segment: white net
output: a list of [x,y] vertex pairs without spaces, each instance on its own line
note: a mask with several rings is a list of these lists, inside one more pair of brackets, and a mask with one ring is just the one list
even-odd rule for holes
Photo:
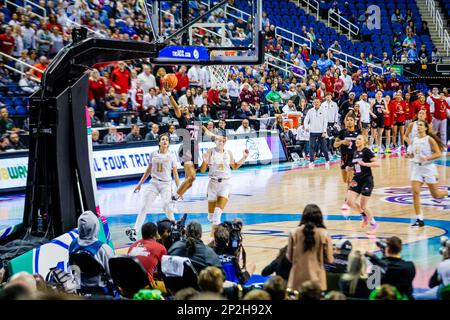
[[221,89],[226,88],[227,83],[230,70],[230,66],[228,65],[215,65],[211,66],[208,66],[209,72],[210,72],[211,82],[212,88],[215,88],[220,91]]
[[[217,89],[218,90],[225,88],[227,84],[231,66],[229,65],[213,65],[208,67],[210,73],[211,83],[212,87]],[[214,51],[211,56],[233,56],[237,54],[237,52],[235,51]]]

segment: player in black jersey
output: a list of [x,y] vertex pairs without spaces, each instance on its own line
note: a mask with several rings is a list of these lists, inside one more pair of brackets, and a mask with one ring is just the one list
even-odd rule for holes
[[[362,221],[360,226],[363,228],[370,224],[370,228],[368,233],[372,233],[376,232],[377,224],[371,212],[368,207],[368,202],[370,198],[374,185],[373,177],[371,168],[380,166],[379,162],[372,151],[367,147],[368,141],[367,137],[363,135],[359,135],[356,140],[356,150],[353,157],[352,163],[354,171],[354,175],[349,187],[347,194],[347,200],[350,207],[361,214]],[[358,204],[357,200],[358,196],[360,198]]]
[[[334,145],[335,148],[340,148],[341,160],[341,171],[342,179],[347,189],[353,176],[352,163],[353,155],[356,149],[355,143],[357,136],[361,134],[361,131],[355,127],[356,123],[356,119],[355,115],[353,111],[349,111],[344,120],[345,128],[341,130],[336,138]],[[341,208],[344,214],[345,215],[350,208],[345,200]]]
[[179,152],[179,156],[181,163],[184,167],[185,179],[178,188],[176,192],[172,197],[172,206],[175,201],[181,198],[184,194],[192,185],[196,178],[196,170],[198,169],[199,143],[201,137],[199,136],[200,130],[205,130],[205,134],[211,136],[215,136],[203,126],[201,122],[191,118],[188,108],[180,107],[174,98],[171,93],[171,88],[164,82],[163,84],[168,96],[170,97],[170,103],[174,110],[177,119],[179,123],[179,129],[185,129],[185,132],[179,132],[178,136],[183,138],[183,139]]
[[384,129],[384,114],[383,109],[388,109],[385,101],[383,98],[383,94],[381,91],[377,91],[375,98],[376,99],[372,101],[370,113],[371,115],[371,130],[370,145],[373,145],[374,139],[376,144],[373,150],[375,153],[382,152],[382,136]]

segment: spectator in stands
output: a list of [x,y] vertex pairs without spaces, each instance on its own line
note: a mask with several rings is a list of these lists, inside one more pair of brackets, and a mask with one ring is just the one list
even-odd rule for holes
[[235,130],[236,134],[253,133],[255,132],[253,128],[250,127],[250,124],[248,119],[244,119],[242,122],[241,127],[240,125],[236,131]]
[[431,61],[430,57],[429,57],[426,49],[426,45],[424,44],[422,44],[421,48],[417,55],[418,55],[418,59],[419,63],[424,64],[426,64],[430,62]]
[[29,21],[26,21],[21,28],[22,30],[24,46],[24,49],[31,50],[29,49],[34,48],[36,47],[35,43],[36,39],[36,32]]
[[138,125],[137,124],[133,124],[132,126],[131,124],[131,132],[126,136],[125,140],[127,143],[132,142],[138,142],[143,140],[142,136],[140,134],[140,129]]
[[335,40],[333,44],[330,47],[330,49],[337,51],[342,52],[342,47],[340,45],[338,40]]
[[286,114],[298,111],[292,99],[290,99],[286,102],[288,103],[283,107],[282,112]]
[[[113,257],[114,253],[112,249],[109,245],[98,240],[100,225],[98,217],[91,211],[87,210],[80,215],[78,219],[78,229],[79,237],[73,240],[69,247],[69,255],[78,252],[85,252],[92,256],[104,269],[108,275],[109,273],[109,263],[108,265],[109,258]],[[81,277],[81,285],[87,287],[104,287],[107,285],[98,277],[93,277],[89,278]]]
[[10,141],[9,149],[17,150],[21,150],[26,149],[28,148],[20,141],[20,138],[18,134],[14,132],[9,135],[9,143]]
[[31,94],[38,90],[39,88],[39,86],[36,81],[32,80],[32,73],[29,71],[25,73],[25,76],[20,79],[19,84],[20,88],[25,92],[29,94]]
[[194,97],[191,90],[189,89],[184,93],[186,94],[181,95],[179,99],[178,100],[178,104],[183,107],[184,106],[185,106],[195,105]]
[[42,24],[40,29],[36,34],[36,39],[38,55],[40,56],[44,56],[48,57],[49,55],[52,44],[52,39],[51,34],[47,28],[47,24]]
[[281,103],[281,96],[279,92],[277,90],[277,86],[274,84],[272,84],[271,87],[271,91],[267,93],[266,97],[266,101],[271,104],[272,104],[276,103],[274,102]]
[[212,119],[210,112],[210,109],[207,104],[205,104],[201,106],[200,112],[198,116],[199,121],[205,122],[207,121],[211,121]]
[[88,92],[89,106],[99,111],[97,113],[102,115],[104,114],[100,114],[104,111],[104,106],[103,106],[105,98],[106,92],[106,84],[104,80],[100,75],[98,70],[94,68],[90,73],[88,84]]
[[198,285],[201,292],[209,292],[213,293],[222,294],[223,290],[223,286],[225,279],[223,273],[220,269],[213,266],[205,267],[199,274],[198,279]]
[[192,263],[197,272],[202,272],[200,271],[209,266],[215,266],[222,270],[221,263],[218,256],[211,248],[206,246],[202,241],[202,229],[201,224],[196,221],[191,221],[186,228],[186,238],[176,242],[172,245],[168,251],[168,255],[175,256],[188,257]]
[[391,91],[397,91],[402,89],[401,83],[400,82],[395,73],[393,73],[395,72],[391,73],[391,76],[389,80],[387,80],[386,85],[386,90]]
[[319,55],[319,56],[323,54],[325,55],[327,51],[321,38],[320,37],[316,43],[313,43],[313,53]]
[[285,300],[286,298],[286,292],[287,286],[286,288],[287,283],[285,279],[284,279],[280,276],[274,276],[265,282],[263,286],[264,291],[268,292],[271,296],[271,300]]
[[416,41],[415,41],[411,32],[408,32],[407,35],[402,44],[403,48],[410,48],[412,44],[413,45],[416,45]]
[[419,32],[418,35],[423,36],[421,35],[426,35],[430,36],[430,32],[427,21],[422,21],[422,27],[421,27]]
[[175,144],[179,142],[180,139],[176,132],[176,129],[175,125],[170,125],[168,130],[169,138],[171,144]]
[[401,13],[399,8],[396,8],[394,12],[391,17],[391,23],[398,23],[403,24],[403,23],[405,20],[402,14]]
[[335,273],[342,274],[347,271],[348,259],[353,247],[350,241],[345,239],[341,239],[336,245],[333,244],[334,253],[333,254],[334,259],[333,263],[325,264],[325,268],[326,272],[331,273]]
[[150,131],[146,134],[145,139],[147,141],[158,141],[159,139],[159,125],[155,123],[154,122],[151,126],[151,131]]
[[166,255],[167,251],[165,247],[161,244],[156,241],[157,233],[157,225],[152,222],[148,222],[143,224],[141,229],[142,239],[136,242],[131,245],[128,251],[128,255],[137,257],[137,258],[147,272],[150,283],[154,282],[153,281],[153,276],[157,268],[161,263],[162,256]]
[[233,116],[238,104],[240,95],[240,87],[238,82],[237,81],[237,76],[236,74],[232,74],[230,79],[227,83],[226,87],[228,95],[228,98],[232,101],[230,102],[231,108],[231,114],[229,115],[230,119]]
[[173,123],[176,120],[170,112],[169,106],[168,105],[164,105],[161,110],[160,115],[159,113],[160,122],[159,120],[160,125],[164,126],[165,125],[169,125]]
[[43,71],[47,68],[49,62],[47,57],[45,56],[40,56],[39,61],[39,63],[35,64],[34,67],[40,70],[41,70],[41,72],[34,69],[31,69],[30,71],[35,78],[40,79],[42,78]]
[[189,86],[189,78],[187,74],[187,70],[186,66],[182,65],[183,66],[180,66],[179,70],[176,74],[177,80],[178,78],[178,83],[176,87],[175,86],[175,90],[178,96],[184,95]]
[[409,49],[407,53],[408,59],[408,63],[414,63],[418,61],[418,54],[416,49],[416,45],[415,44],[411,44]]
[[0,135],[0,152],[6,152],[8,150],[9,144],[9,139],[6,137],[1,137]]
[[[160,116],[155,106],[150,106],[146,112],[143,116],[143,120],[142,121],[146,123],[153,123],[155,124],[160,123]],[[166,104],[165,106],[167,108],[168,108]]]
[[326,230],[325,226],[323,222],[323,217],[320,208],[316,205],[310,204],[305,207],[303,212],[302,219],[298,227],[290,232],[288,241],[287,258],[292,262],[292,266],[289,277],[288,283],[288,287],[295,290],[299,290],[304,282],[309,280],[314,281],[318,281],[320,290],[327,290],[326,277],[324,263],[329,263],[333,262],[333,256],[332,241]]
[[123,136],[122,132],[118,132],[117,129],[118,128],[114,126],[110,126],[108,129],[108,133],[104,138],[103,143],[110,144],[119,143],[123,141]]
[[380,287],[376,289],[375,289],[373,293],[371,293],[370,298],[370,300],[402,300],[401,294],[398,289],[393,286],[388,284],[384,284]]
[[224,119],[220,119],[218,122],[218,127],[216,129],[217,134],[221,136],[226,136],[227,131],[226,126],[226,121]]
[[8,55],[12,55],[14,47],[15,47],[15,39],[13,36],[13,31],[12,27],[8,26],[5,30],[5,32],[6,33],[0,34],[0,51]]
[[367,272],[366,257],[359,251],[357,250],[350,253],[348,264],[347,271],[340,279],[339,284],[340,291],[350,298],[367,299],[370,294],[370,290],[368,287],[368,277]]
[[51,29],[52,33],[50,35],[51,40],[52,44],[49,54],[49,55],[52,59],[64,46],[64,41],[63,37],[62,32],[57,26],[55,26]]
[[100,139],[100,134],[98,130],[93,129],[92,132],[92,145],[95,146],[99,145],[103,142]]
[[117,94],[121,94],[124,93],[128,94],[128,92],[131,87],[131,75],[129,70],[128,70],[124,61],[119,61],[114,69],[111,74],[111,80],[110,82],[112,87],[114,87]]
[[442,56],[438,50],[437,46],[436,48],[435,46],[432,51],[432,63],[438,64],[436,63],[442,63]]
[[156,89],[154,88],[150,88],[148,92],[145,95],[144,93],[143,102],[143,106],[144,110],[146,110],[150,108],[152,106],[157,106],[157,105],[159,101],[158,97],[156,93]]
[[261,271],[261,275],[264,276],[269,276],[274,273],[278,276],[280,276],[285,280],[287,281],[289,277],[290,269],[291,271],[292,264],[287,258],[287,245],[279,250],[278,256],[268,265]]
[[256,118],[252,112],[251,112],[249,104],[247,102],[243,102],[241,103],[241,107],[236,113],[235,119],[252,119]]
[[20,131],[20,128],[17,128],[14,122],[10,117],[9,119],[9,113],[7,108],[1,108],[0,111],[0,136],[6,133],[12,132],[16,132]]
[[298,290],[299,292],[299,300],[302,301],[317,301],[322,299],[322,292],[323,290],[321,285],[319,281],[315,281],[307,280],[300,285]]
[[310,54],[309,49],[306,43],[304,44],[302,44],[301,49],[302,47],[300,54],[301,52],[301,56],[302,60],[306,63],[309,63],[311,59],[310,58]]
[[405,295],[412,300],[413,286],[413,281],[416,273],[414,263],[410,261],[406,261],[401,258],[402,242],[400,238],[394,236],[386,239],[386,249],[384,249],[384,257],[381,259],[370,252],[366,252],[366,254],[372,264],[381,268],[381,284],[389,284],[396,287],[401,294]]
[[[150,65],[144,64],[143,67],[143,72],[138,75],[138,80],[140,80],[142,90],[146,93],[152,88],[155,88],[157,85],[156,79],[154,75],[152,74]],[[160,80],[163,76],[160,72]]]
[[307,35],[309,39],[312,43],[316,42],[316,35],[315,35],[313,27],[310,27],[308,32]]

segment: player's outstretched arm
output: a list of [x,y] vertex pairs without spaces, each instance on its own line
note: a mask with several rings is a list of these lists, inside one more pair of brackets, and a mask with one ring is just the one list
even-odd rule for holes
[[147,180],[151,173],[152,169],[152,165],[150,162],[146,170],[140,180],[137,186],[135,187],[134,192],[135,193],[139,192],[143,183]]
[[239,169],[245,162],[246,160],[249,155],[249,150],[247,149],[246,148],[243,152],[243,157],[237,162],[235,162],[234,158],[231,152],[232,151],[229,151],[231,159],[230,162],[231,168],[235,170]]

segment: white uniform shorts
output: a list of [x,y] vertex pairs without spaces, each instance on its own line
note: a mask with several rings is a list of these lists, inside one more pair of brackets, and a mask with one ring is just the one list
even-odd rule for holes
[[216,201],[218,197],[229,198],[230,190],[231,186],[230,181],[229,179],[223,179],[221,183],[216,180],[210,179],[207,189],[207,200],[210,201]]
[[158,195],[160,195],[162,200],[164,204],[170,202],[172,193],[172,186],[171,181],[160,181],[156,179],[152,179],[147,185],[145,189],[144,198],[145,203],[146,207],[151,206],[151,205]]
[[438,180],[438,174],[436,166],[433,164],[420,165],[412,162],[411,165],[410,180],[413,181],[417,181],[428,184],[436,184]]

